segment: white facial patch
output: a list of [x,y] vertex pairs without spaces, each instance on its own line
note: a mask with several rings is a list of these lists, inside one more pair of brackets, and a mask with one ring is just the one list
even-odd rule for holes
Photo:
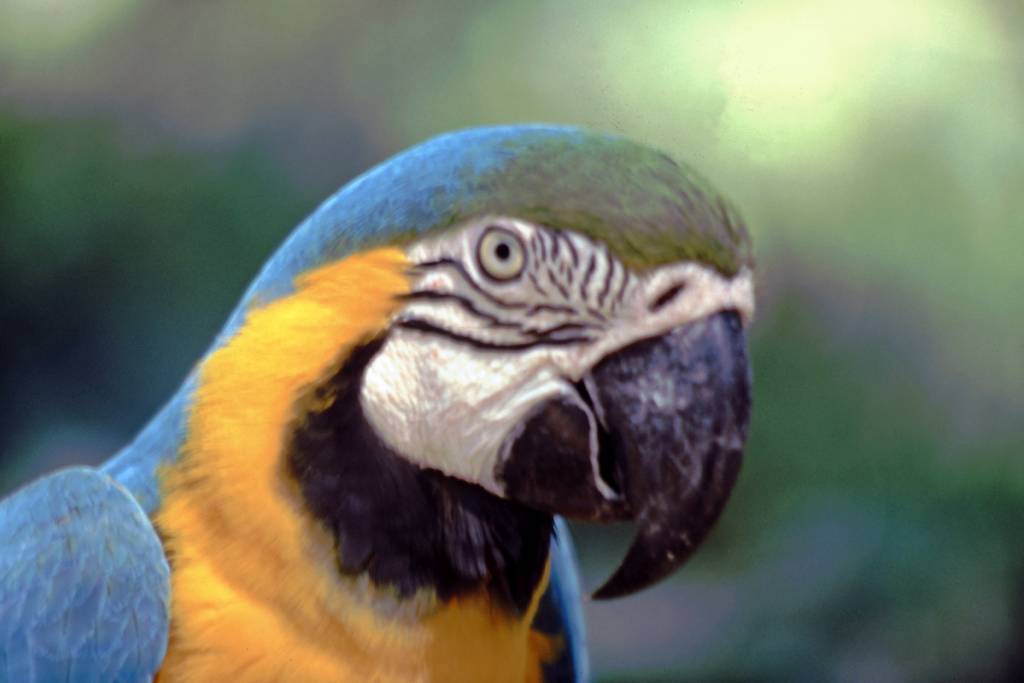
[[[388,446],[413,462],[480,485],[499,496],[503,493],[494,475],[503,442],[532,411],[558,395],[580,401],[575,387],[602,358],[636,341],[660,335],[676,327],[723,310],[735,309],[747,324],[754,313],[752,275],[747,269],[728,279],[711,268],[689,262],[666,265],[641,274],[631,273],[601,245],[573,232],[551,230],[510,218],[490,217],[412,246],[408,258],[419,266],[410,297],[393,321],[388,338],[366,369],[360,399],[367,418]],[[481,257],[480,244],[494,249]]]

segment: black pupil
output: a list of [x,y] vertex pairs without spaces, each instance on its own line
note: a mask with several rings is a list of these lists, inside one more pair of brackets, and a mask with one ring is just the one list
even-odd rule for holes
[[504,242],[501,242],[496,245],[494,252],[496,257],[501,261],[505,261],[509,259],[511,255],[511,250],[508,244]]

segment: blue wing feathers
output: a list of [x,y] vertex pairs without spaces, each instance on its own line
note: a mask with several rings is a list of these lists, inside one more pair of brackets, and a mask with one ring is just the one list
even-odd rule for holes
[[0,504],[0,536],[5,544],[0,556],[0,682],[45,683],[56,681],[129,683],[151,680],[166,652],[169,612],[169,570],[159,539],[144,512],[131,494],[104,474],[89,468],[73,468],[56,473],[25,487]]
[[568,526],[562,518],[555,517],[555,531],[551,547],[551,576],[548,589],[542,599],[534,623],[535,627],[544,632],[561,636],[563,640],[563,649],[558,659],[545,667],[544,674],[546,683],[587,683],[590,679],[585,642],[585,631],[582,612],[580,590],[574,550]]

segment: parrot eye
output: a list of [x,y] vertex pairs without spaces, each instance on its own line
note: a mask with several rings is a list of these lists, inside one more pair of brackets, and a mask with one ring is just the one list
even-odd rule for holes
[[508,280],[518,277],[523,271],[525,264],[525,250],[519,237],[506,229],[492,226],[486,229],[479,241],[477,251],[477,258],[483,272],[492,279],[501,281]]

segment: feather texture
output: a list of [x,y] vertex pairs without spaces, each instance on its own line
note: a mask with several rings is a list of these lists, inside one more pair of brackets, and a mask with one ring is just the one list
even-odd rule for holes
[[157,534],[134,498],[120,485],[90,467],[59,471],[24,488],[0,503],[0,535],[5,545],[0,557],[0,681],[27,683],[73,682],[128,683],[151,680],[164,657],[168,633],[169,569]]

